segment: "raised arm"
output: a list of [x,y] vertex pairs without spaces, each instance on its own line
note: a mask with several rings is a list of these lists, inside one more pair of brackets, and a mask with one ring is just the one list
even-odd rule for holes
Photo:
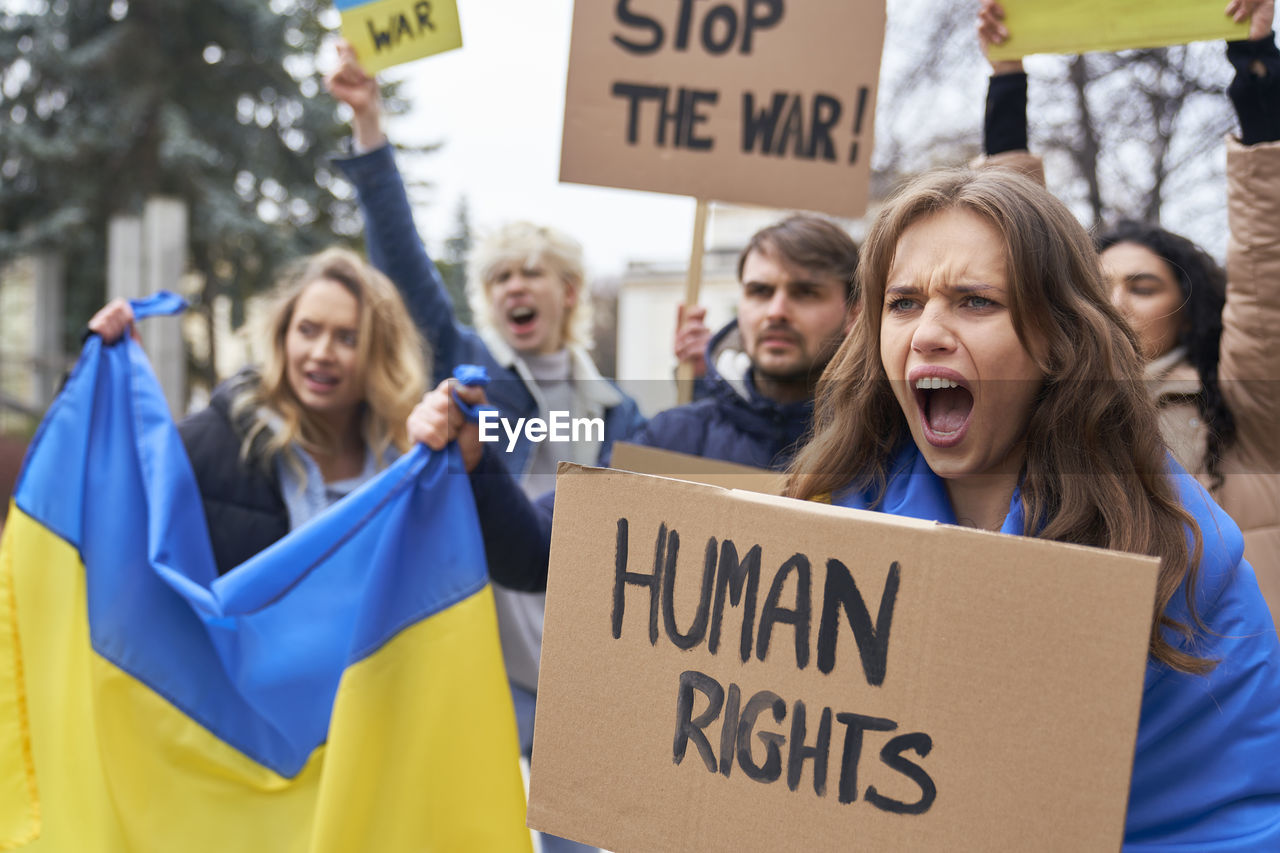
[[[984,165],[1015,169],[1044,184],[1043,165],[1039,158],[1029,152],[1027,126],[1027,78],[1021,60],[993,60],[984,118]],[[1005,42],[1009,34],[1004,22],[1004,9],[996,0],[981,0],[978,17],[978,37],[984,54],[989,54],[990,47]]]
[[1280,322],[1280,56],[1273,30],[1274,0],[1248,3],[1242,0],[1228,9],[1252,15],[1251,39],[1227,43],[1227,55],[1236,72],[1228,91],[1240,122],[1240,137],[1227,139],[1227,165],[1229,238],[1227,256],[1228,291],[1224,309],[1219,372],[1223,394],[1236,422],[1238,447],[1246,462],[1259,471],[1274,471],[1280,456],[1280,399],[1271,388],[1280,369],[1280,348],[1275,345]]
[[365,223],[367,249],[371,262],[396,284],[415,323],[431,346],[436,381],[450,376],[455,366],[471,356],[463,351],[463,333],[457,324],[453,305],[443,282],[416,229],[407,193],[382,127],[382,109],[376,81],[362,70],[351,47],[344,42],[339,44],[339,67],[326,78],[326,86],[335,98],[351,107],[355,156],[334,161],[355,187]]

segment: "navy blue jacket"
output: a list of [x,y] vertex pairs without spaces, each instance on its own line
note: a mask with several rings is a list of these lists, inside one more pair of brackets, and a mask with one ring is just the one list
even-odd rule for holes
[[763,468],[782,469],[786,467],[812,422],[813,399],[797,403],[782,404],[763,396],[756,390],[750,370],[738,380],[722,376],[716,367],[716,355],[723,350],[738,346],[738,328],[735,320],[717,332],[709,342],[704,396],[694,402],[659,413],[644,427],[624,440],[632,443]]
[[[517,355],[497,339],[484,340],[479,333],[458,323],[449,294],[415,227],[407,195],[390,144],[365,154],[334,161],[356,188],[366,227],[366,245],[371,262],[392,280],[400,292],[415,323],[432,349],[433,386],[451,375],[458,364],[479,364],[486,368],[492,381],[485,393],[502,418],[512,420],[542,416],[533,381]],[[645,422],[635,402],[612,383],[602,380],[585,382],[581,388],[599,402],[604,420],[604,440],[599,454],[603,462],[613,442],[633,432]],[[533,444],[522,436],[508,454],[506,441],[497,442],[502,460],[515,478],[522,478],[531,464]],[[590,362],[581,353],[575,353],[575,379],[583,379],[581,367]],[[584,412],[575,412],[573,416],[590,416]]]

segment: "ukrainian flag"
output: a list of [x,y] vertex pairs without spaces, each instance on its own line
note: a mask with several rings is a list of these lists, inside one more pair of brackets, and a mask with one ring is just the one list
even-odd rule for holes
[[515,730],[473,500],[455,459],[419,447],[348,499],[226,576],[217,578],[193,472],[145,354],[132,340],[106,348],[94,336],[32,443],[0,543],[0,849],[63,851],[476,851],[529,849]]

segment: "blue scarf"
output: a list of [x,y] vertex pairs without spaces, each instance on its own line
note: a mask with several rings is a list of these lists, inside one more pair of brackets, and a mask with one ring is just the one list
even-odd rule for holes
[[[832,495],[832,503],[838,506],[883,512],[889,514],[954,525],[958,523],[943,479],[934,473],[913,442],[906,442],[896,455],[891,466],[883,499],[877,506],[871,506],[875,496],[870,488],[859,492],[848,488]],[[1012,494],[1009,511],[999,532],[1020,536],[1024,528],[1020,486]]]

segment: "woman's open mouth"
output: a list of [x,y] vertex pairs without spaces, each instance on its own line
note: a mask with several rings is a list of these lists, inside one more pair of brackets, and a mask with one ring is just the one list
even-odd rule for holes
[[303,374],[304,382],[307,388],[314,393],[321,394],[326,394],[332,391],[339,383],[339,378],[332,374],[320,371],[308,371]]
[[973,393],[956,379],[935,375],[917,377],[913,384],[913,390],[926,440],[935,447],[951,447],[963,440],[968,428],[974,405]]
[[537,317],[537,310],[531,306],[517,306],[507,311],[507,321],[516,335],[530,333],[534,328]]

